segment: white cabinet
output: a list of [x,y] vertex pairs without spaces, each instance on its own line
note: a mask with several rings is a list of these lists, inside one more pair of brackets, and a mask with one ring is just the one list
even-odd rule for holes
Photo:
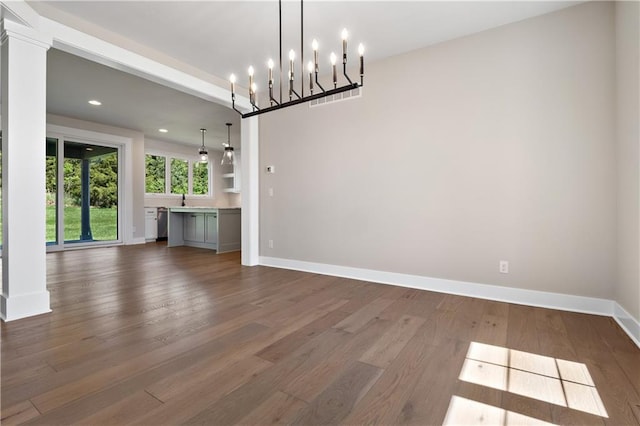
[[185,215],[184,220],[184,241],[199,242],[203,243],[205,240],[205,219],[204,214],[200,213],[190,213]]
[[241,185],[241,159],[240,155],[237,151],[235,154],[235,165],[231,166],[222,166],[223,190],[224,192],[239,193]]
[[158,235],[157,220],[157,208],[147,207],[145,209],[145,240],[149,242],[156,240]]
[[215,244],[217,245],[218,241],[218,222],[217,213],[205,213],[205,222],[204,243]]

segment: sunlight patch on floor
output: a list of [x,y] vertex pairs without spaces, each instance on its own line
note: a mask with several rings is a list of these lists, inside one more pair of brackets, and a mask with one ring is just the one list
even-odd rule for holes
[[481,425],[528,426],[557,426],[552,423],[547,422],[497,407],[464,398],[454,395],[451,399],[449,407],[444,421],[442,426]]
[[463,381],[509,392],[538,400],[604,417],[609,417],[585,364],[540,355],[476,342],[471,342],[469,349],[459,377]]

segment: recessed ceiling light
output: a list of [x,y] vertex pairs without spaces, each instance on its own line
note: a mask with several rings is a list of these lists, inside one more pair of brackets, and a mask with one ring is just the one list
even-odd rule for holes
[[95,106],[99,106],[103,104],[100,101],[96,100],[91,100],[89,101],[88,102],[88,103]]
[[86,147],[86,150],[89,151],[93,151],[94,149],[90,147]]
[[168,130],[163,128],[161,128],[157,130],[160,132],[163,133],[168,133]]

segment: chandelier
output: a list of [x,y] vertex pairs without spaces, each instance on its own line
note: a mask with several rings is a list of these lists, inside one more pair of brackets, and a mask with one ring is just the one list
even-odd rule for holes
[[[267,63],[268,75],[269,106],[260,108],[256,102],[257,85],[254,80],[255,71],[252,65],[248,68],[249,86],[249,100],[252,108],[250,112],[243,113],[235,107],[235,92],[236,76],[232,73],[229,80],[231,87],[232,108],[244,118],[250,117],[272,111],[356,89],[363,86],[364,70],[364,48],[363,44],[358,45],[360,82],[353,82],[347,73],[347,45],[348,33],[345,28],[342,32],[342,74],[348,84],[338,87],[337,56],[332,51],[329,57],[332,69],[332,78],[333,88],[326,89],[318,82],[319,64],[319,46],[317,40],[312,40],[313,61],[309,61],[307,65],[309,95],[305,95],[305,78],[300,77],[300,94],[295,89],[295,64],[296,52],[292,49],[289,53],[288,90],[288,100],[283,99],[282,36],[282,0],[279,1],[279,99],[274,98],[274,80],[273,75],[274,61],[270,58]],[[301,25],[300,32],[301,36],[300,51],[300,74],[304,68],[303,0],[300,1],[301,14]]]

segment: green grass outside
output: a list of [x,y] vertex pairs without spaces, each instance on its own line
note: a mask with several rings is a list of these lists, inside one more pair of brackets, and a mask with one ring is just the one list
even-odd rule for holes
[[[117,239],[117,208],[91,208],[90,213],[90,219],[92,234],[94,240],[108,241]],[[65,207],[65,240],[78,240],[80,236],[81,221],[80,223],[81,211],[80,207]],[[54,242],[56,237],[55,206],[46,206],[46,242]],[[2,243],[2,214],[0,208],[0,246]]]
[[[108,241],[117,239],[117,208],[92,208],[90,210],[90,220],[92,235],[94,240]],[[81,207],[64,207],[64,238],[68,241],[79,240],[81,231]],[[55,206],[46,206],[46,241],[49,242],[55,241],[56,228],[55,215]]]

